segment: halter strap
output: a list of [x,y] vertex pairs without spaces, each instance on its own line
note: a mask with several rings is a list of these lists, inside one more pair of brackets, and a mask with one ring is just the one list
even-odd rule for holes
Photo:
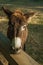
[[24,26],[21,26],[20,30],[21,28],[21,31],[24,31],[26,29],[27,25],[22,25]]

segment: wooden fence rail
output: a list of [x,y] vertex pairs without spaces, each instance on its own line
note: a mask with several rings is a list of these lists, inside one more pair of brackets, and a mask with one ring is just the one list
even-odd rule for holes
[[[0,51],[3,54],[3,56],[2,55],[0,55],[0,58],[3,57],[3,60],[2,59],[0,59],[1,62],[3,63],[3,65],[41,65],[32,58],[26,53],[22,49],[21,52],[19,54],[13,54],[13,53],[11,53],[10,46],[9,46],[10,45],[10,41],[7,39],[7,37],[4,36],[2,33],[0,33]],[[3,60],[5,61],[3,62]],[[6,64],[6,63],[8,63]],[[5,62],[5,63],[4,63]],[[8,64],[9,63],[9,64]]]

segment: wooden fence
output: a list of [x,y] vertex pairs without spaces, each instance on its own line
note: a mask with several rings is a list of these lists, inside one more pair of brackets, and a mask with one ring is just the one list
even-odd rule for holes
[[22,50],[21,51],[19,54],[15,54],[11,51],[10,46],[10,41],[6,38],[8,37],[5,37],[1,32],[0,35],[0,65],[41,65],[37,62],[25,52]]

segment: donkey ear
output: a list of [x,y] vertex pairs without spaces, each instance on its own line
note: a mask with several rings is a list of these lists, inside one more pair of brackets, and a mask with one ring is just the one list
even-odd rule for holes
[[2,7],[3,11],[8,15],[9,18],[11,16],[13,12],[12,12],[4,7]]
[[23,15],[26,17],[27,20],[30,16],[31,17],[36,13],[34,12],[28,12]]

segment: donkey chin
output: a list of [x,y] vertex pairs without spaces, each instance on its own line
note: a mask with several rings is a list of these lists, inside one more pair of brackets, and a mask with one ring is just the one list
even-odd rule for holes
[[12,42],[12,49],[13,49],[15,53],[20,53],[21,49],[22,49],[21,40],[19,37],[15,37]]

